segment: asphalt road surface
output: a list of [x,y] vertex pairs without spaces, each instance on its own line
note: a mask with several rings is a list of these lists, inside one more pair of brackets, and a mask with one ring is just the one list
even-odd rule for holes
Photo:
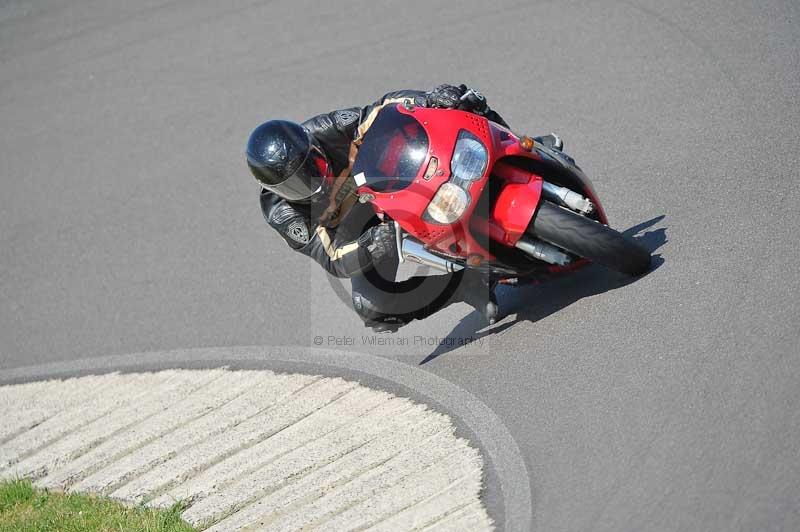
[[[800,526],[800,280],[798,164],[800,160],[800,6],[797,2],[761,1],[400,2],[214,1],[5,0],[0,6],[0,360],[1,368],[113,354],[203,346],[264,345],[340,346],[421,366],[478,396],[501,417],[520,447],[529,470],[536,530],[797,530]],[[317,265],[289,249],[260,218],[256,186],[242,162],[248,131],[267,118],[301,119],[337,107],[364,104],[395,88],[428,88],[443,81],[476,85],[516,130],[536,134],[557,131],[594,183],[614,226],[637,234],[657,256],[655,270],[635,283],[597,267],[547,285],[502,291],[500,304],[510,317],[489,328],[462,303],[390,337],[369,335]]]

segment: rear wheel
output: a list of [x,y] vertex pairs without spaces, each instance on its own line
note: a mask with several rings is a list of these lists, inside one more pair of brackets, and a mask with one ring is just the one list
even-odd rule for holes
[[547,201],[542,201],[535,217],[528,230],[531,235],[586,259],[603,265],[611,269],[630,275],[641,275],[650,268],[651,258],[649,251],[631,239],[609,227]]

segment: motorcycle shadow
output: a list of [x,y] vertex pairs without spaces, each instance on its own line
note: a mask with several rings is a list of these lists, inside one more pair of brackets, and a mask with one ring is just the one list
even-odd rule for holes
[[[583,298],[623,287],[633,283],[657,270],[664,262],[663,256],[654,252],[667,242],[666,227],[648,230],[663,220],[666,215],[661,215],[623,231],[625,235],[633,238],[650,251],[652,256],[651,269],[642,276],[630,277],[596,265],[590,265],[574,273],[533,285],[515,287],[499,286],[496,293],[502,316],[516,315],[513,319],[508,321],[504,319],[491,328],[484,330],[488,325],[476,310],[467,316],[446,336],[453,339],[468,338],[478,339],[502,333],[517,323],[528,321],[534,323],[554,313]],[[457,348],[458,342],[442,342],[435,350],[418,364],[423,365]]]

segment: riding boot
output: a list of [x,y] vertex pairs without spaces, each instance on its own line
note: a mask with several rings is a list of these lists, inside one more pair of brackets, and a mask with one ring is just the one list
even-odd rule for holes
[[374,332],[378,333],[389,332],[394,333],[411,320],[400,316],[388,314],[382,311],[364,294],[354,292],[352,295],[353,307],[356,312],[362,319],[366,327],[370,327]]

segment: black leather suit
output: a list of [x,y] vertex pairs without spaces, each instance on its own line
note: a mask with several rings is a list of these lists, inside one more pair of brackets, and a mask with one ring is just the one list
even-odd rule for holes
[[[289,202],[266,190],[262,190],[260,200],[263,213],[268,224],[279,232],[291,248],[314,259],[331,275],[351,278],[354,309],[368,324],[394,318],[402,323],[426,317],[461,297],[455,297],[462,273],[411,278],[396,283],[397,260],[374,263],[357,241],[366,229],[379,223],[372,206],[355,201],[354,194],[343,193],[332,199],[334,214],[320,224],[319,218],[320,206]],[[362,137],[375,115],[386,105],[393,105],[411,97],[418,106],[427,106],[426,92],[413,90],[401,90],[386,94],[378,101],[365,107],[354,107],[320,114],[301,124],[321,145],[326,154],[335,174],[350,182],[349,168],[356,149],[353,143]],[[487,108],[483,116],[505,126],[503,119],[495,112]],[[354,193],[355,186],[342,187]]]

